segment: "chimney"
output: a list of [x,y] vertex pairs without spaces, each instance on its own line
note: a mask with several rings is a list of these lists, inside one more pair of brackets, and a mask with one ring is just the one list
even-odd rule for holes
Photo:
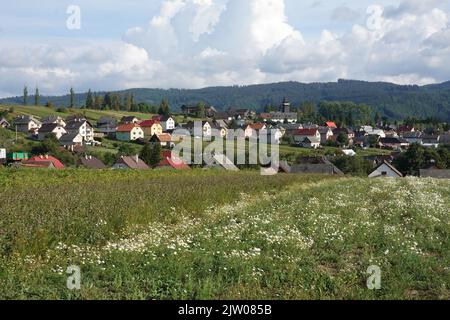
[[135,155],[134,157],[134,161],[137,163],[139,163],[139,155]]
[[45,159],[49,159],[49,156],[47,155],[45,155]]

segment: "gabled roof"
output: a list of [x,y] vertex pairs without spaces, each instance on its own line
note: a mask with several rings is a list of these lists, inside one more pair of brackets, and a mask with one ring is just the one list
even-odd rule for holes
[[53,115],[48,115],[47,117],[41,118],[41,122],[45,124],[46,123],[53,123],[57,121],[64,120],[63,118],[62,120],[62,117],[55,115],[51,114]]
[[160,124],[160,121],[158,120],[145,120],[140,123],[140,126],[144,128],[151,128],[152,126]]
[[46,123],[48,124],[43,124],[39,129],[39,133],[50,133],[54,131],[57,127],[63,128],[63,127],[55,123]]
[[85,123],[90,126],[92,127],[92,126],[89,121],[88,121],[85,119],[76,119],[74,120],[68,121],[65,128],[68,130],[79,130],[80,127]]
[[173,169],[180,170],[190,170],[191,168],[180,158],[176,156],[170,151],[162,151],[161,155],[163,159],[162,159],[158,165],[158,167],[172,167]]
[[1,118],[0,119],[0,124],[4,124],[3,123],[7,125],[9,125],[9,122],[3,117]]
[[124,116],[123,118],[122,116],[121,122],[125,123],[128,122],[132,122],[140,119],[136,118],[138,117],[132,116]]
[[145,169],[149,169],[149,166],[142,160],[137,156],[131,157],[133,156],[123,156],[116,162],[118,163],[126,165],[128,168],[133,169],[140,169],[144,170]]
[[51,162],[56,169],[62,169],[66,167],[55,157],[48,155],[44,155],[46,156],[40,155],[42,156],[35,156],[24,162],[26,165],[28,162],[32,163],[47,162]]
[[298,129],[293,132],[294,135],[305,136],[315,136],[317,134],[318,130],[319,129]]
[[336,167],[332,164],[312,164],[306,163],[304,164],[296,164],[292,166],[291,165],[290,173],[295,173],[300,174],[298,173],[307,174],[322,174],[339,175],[343,175],[342,171],[341,171]]
[[73,133],[69,133],[62,136],[61,135],[60,141],[59,139],[61,145],[68,145],[73,144],[76,137],[81,135],[77,132]]
[[16,117],[13,122],[15,124],[28,124],[30,121],[34,121],[35,123],[40,124],[41,122],[32,116],[25,115],[27,116],[21,115],[23,116]]
[[329,121],[325,123],[325,127],[326,126],[330,128],[337,128],[337,126],[335,122]]
[[130,124],[125,124],[118,126],[116,131],[119,132],[130,132],[135,128],[140,128],[140,126],[134,123],[128,123]]
[[82,165],[88,168],[95,169],[105,169],[106,167],[104,163],[98,159],[94,157],[89,155],[84,155],[86,156],[81,157],[81,161]]
[[403,174],[397,170],[394,166],[385,160],[383,160],[383,162],[372,171],[370,175],[376,171],[381,167],[384,165],[385,165],[399,176],[402,177],[403,177]]
[[32,161],[28,160],[28,161],[22,163],[22,166],[30,168],[44,168],[53,169],[55,168],[53,163],[50,161]]

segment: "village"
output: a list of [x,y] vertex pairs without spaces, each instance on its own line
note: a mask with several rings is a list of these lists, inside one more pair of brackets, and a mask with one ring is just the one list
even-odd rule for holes
[[[245,141],[253,137],[268,136],[268,140],[291,149],[302,149],[302,154],[292,161],[282,158],[280,164],[280,172],[302,174],[326,174],[339,175],[352,172],[344,172],[340,165],[331,159],[359,157],[359,151],[371,150],[370,155],[363,156],[364,160],[372,165],[368,173],[371,178],[380,176],[399,177],[405,176],[405,170],[400,170],[394,166],[395,159],[403,154],[413,146],[441,155],[443,159],[426,159],[427,163],[422,163],[416,174],[422,177],[450,178],[450,171],[447,165],[450,140],[450,131],[434,133],[425,132],[408,125],[388,125],[380,122],[375,125],[339,126],[333,121],[300,123],[298,119],[298,113],[292,109],[289,100],[285,98],[277,111],[258,113],[252,110],[231,108],[226,111],[218,111],[213,107],[207,107],[201,110],[205,117],[183,123],[176,120],[193,118],[199,114],[199,106],[181,106],[182,114],[168,114],[156,115],[149,119],[141,119],[136,116],[125,116],[119,119],[112,116],[101,117],[94,123],[81,113],[69,115],[65,118],[53,114],[40,118],[30,115],[20,115],[9,121],[4,117],[0,119],[0,127],[18,134],[25,135],[28,140],[42,143],[50,137],[58,143],[60,149],[77,156],[78,160],[75,166],[97,169],[134,169],[167,168],[177,170],[192,169],[189,165],[170,151],[175,145],[187,138],[202,139],[210,142],[215,131],[222,140],[237,139]],[[51,154],[33,154],[20,150],[10,151],[0,145],[0,162],[5,165],[18,167],[63,169],[70,166]],[[158,147],[153,161],[144,161],[139,153],[134,154],[130,151],[123,153],[109,166],[88,150],[101,150],[104,139],[109,139],[118,143],[131,143],[140,146],[149,145]],[[214,156],[215,166],[204,166],[236,171],[240,169],[232,159],[228,159],[224,154]],[[176,133],[181,129],[190,133],[191,138]],[[201,125],[200,137],[195,129],[195,125]],[[237,131],[238,135],[228,133]],[[321,153],[320,150],[329,150]]]

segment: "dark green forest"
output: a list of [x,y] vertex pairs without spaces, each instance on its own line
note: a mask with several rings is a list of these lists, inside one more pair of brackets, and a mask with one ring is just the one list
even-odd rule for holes
[[[392,119],[403,119],[407,117],[425,118],[432,117],[445,121],[450,121],[450,82],[439,84],[423,86],[411,85],[398,85],[390,83],[347,80],[339,80],[338,82],[305,84],[296,82],[288,82],[246,86],[212,87],[194,90],[180,89],[133,89],[115,92],[124,96],[132,94],[136,103],[143,102],[158,106],[163,98],[167,99],[172,111],[178,111],[183,104],[195,104],[201,101],[223,110],[230,107],[247,108],[261,111],[270,106],[278,106],[285,96],[289,99],[295,109],[305,102],[312,102],[317,105],[322,101],[342,101],[368,105],[373,112]],[[69,95],[54,97],[40,96],[41,104],[49,102],[57,106],[67,106],[72,103]],[[85,104],[87,93],[75,94],[74,105],[80,107]],[[23,97],[14,97],[0,100],[0,103],[23,104]],[[93,95],[103,95],[107,92],[97,92]]]

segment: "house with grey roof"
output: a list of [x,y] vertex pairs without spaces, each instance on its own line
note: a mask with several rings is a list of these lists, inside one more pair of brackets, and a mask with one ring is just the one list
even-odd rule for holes
[[94,140],[94,131],[93,127],[90,122],[84,119],[78,119],[71,121],[67,122],[67,124],[65,128],[66,129],[68,133],[78,133],[83,137],[83,141],[88,144],[92,143]]
[[42,124],[39,120],[32,116],[26,115],[22,115],[14,119],[13,124],[13,125],[18,132],[22,132],[27,133],[35,130],[40,128]]
[[42,124],[57,124],[63,127],[67,126],[65,121],[62,117],[55,115],[49,115],[49,116],[42,118],[41,119]]
[[0,127],[5,128],[9,128],[10,126],[10,124],[6,119],[2,117],[1,119],[0,117]]
[[37,137],[39,141],[43,141],[49,134],[54,134],[58,140],[64,135],[67,133],[66,129],[63,127],[55,123],[51,123],[49,124],[43,124],[38,130],[38,135]]
[[69,150],[73,151],[75,147],[84,145],[83,144],[83,137],[77,132],[71,132],[73,133],[68,133],[64,135],[60,138],[60,145]]
[[97,158],[90,155],[86,155],[80,158],[81,164],[83,166],[86,168],[91,169],[105,169],[107,168],[105,164],[100,160]]

